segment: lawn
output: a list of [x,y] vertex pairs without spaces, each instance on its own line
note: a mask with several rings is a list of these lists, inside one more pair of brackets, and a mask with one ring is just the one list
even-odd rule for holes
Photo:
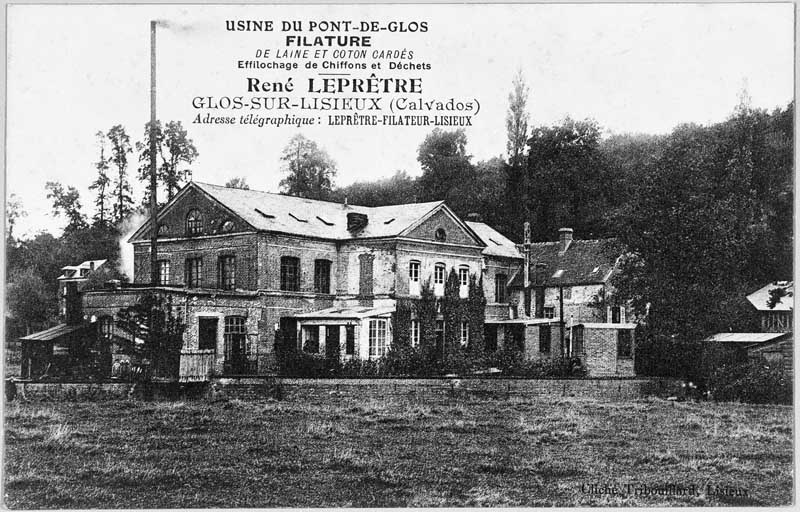
[[[655,399],[621,402],[558,398],[488,400],[476,397],[398,398],[356,401],[333,395],[316,401],[114,402],[10,403],[6,407],[4,501],[9,508],[297,507],[627,505],[787,505],[792,501],[792,411],[790,407],[703,403],[678,403]],[[693,495],[684,490],[694,483],[699,491]]]

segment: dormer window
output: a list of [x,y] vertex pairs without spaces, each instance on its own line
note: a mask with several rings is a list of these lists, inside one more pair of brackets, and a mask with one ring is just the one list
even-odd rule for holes
[[203,221],[202,216],[198,209],[192,209],[188,214],[186,220],[186,231],[188,235],[194,235],[202,233],[203,227]]

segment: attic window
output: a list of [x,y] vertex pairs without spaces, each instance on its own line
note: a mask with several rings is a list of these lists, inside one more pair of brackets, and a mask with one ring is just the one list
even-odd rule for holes
[[395,220],[395,218],[391,218],[393,219],[390,219],[384,222],[385,225],[387,225],[391,223]]
[[552,278],[560,278],[563,276],[564,272],[564,270],[562,269],[558,269],[552,276]]
[[501,244],[495,240],[491,238],[488,239],[495,244],[495,245],[500,246]]
[[594,268],[591,273],[593,274],[598,272],[600,268],[599,266],[598,266]]
[[298,217],[291,213],[289,213],[290,216],[299,222],[307,223],[309,221],[305,219],[302,219]]
[[322,222],[324,224],[328,226],[332,226],[335,225],[331,222],[329,222],[318,216],[315,217]]
[[273,219],[276,217],[273,215],[267,214],[257,208],[253,209],[262,216],[269,219]]

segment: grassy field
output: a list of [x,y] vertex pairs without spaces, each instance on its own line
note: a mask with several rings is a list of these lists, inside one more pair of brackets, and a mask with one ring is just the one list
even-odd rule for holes
[[[92,403],[10,403],[6,409],[4,503],[9,508],[161,507],[392,506],[695,505],[786,505],[792,501],[792,411],[789,407],[669,402],[656,399],[619,403],[577,399],[506,400],[389,398],[385,401],[353,401],[335,397],[315,402],[215,402],[151,403],[128,401]],[[668,490],[670,485],[699,487],[697,495],[644,494],[643,488]],[[738,491],[714,492],[727,486]],[[617,488],[617,494],[599,492]]]

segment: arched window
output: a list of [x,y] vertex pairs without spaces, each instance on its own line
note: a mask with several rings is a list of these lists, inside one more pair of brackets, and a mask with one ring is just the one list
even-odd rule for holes
[[203,229],[203,220],[199,210],[193,209],[188,214],[186,220],[186,230],[187,234],[191,235],[196,234],[200,234]]

